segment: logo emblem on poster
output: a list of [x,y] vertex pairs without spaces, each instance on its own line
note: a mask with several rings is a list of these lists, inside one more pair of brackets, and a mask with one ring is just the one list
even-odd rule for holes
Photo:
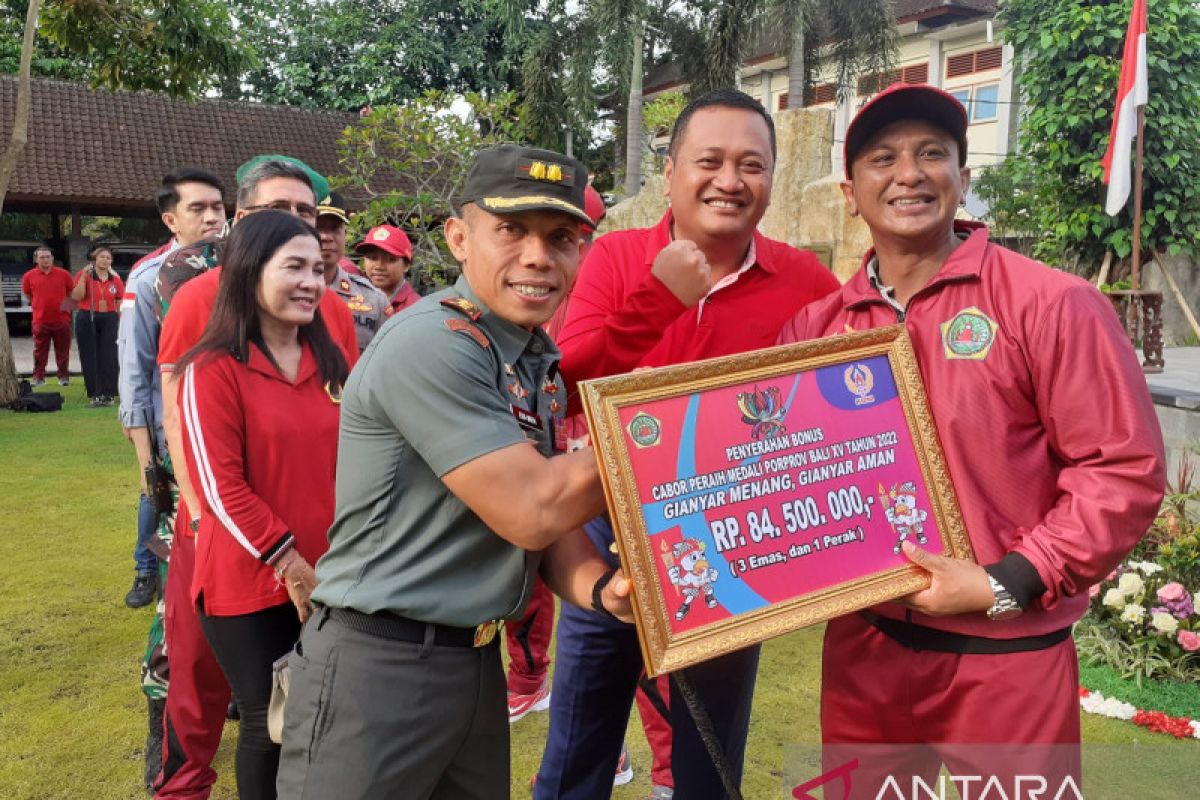
[[864,364],[853,364],[845,369],[844,374],[845,385],[850,392],[855,395],[855,406],[862,406],[875,402],[875,398],[871,393],[874,386],[874,377],[870,368]]
[[787,409],[783,407],[779,388],[774,385],[760,391],[756,385],[753,392],[745,392],[737,394],[737,405],[742,414],[742,421],[752,426],[752,439],[756,440],[780,436],[787,432],[782,420],[786,415]]
[[661,426],[659,420],[643,412],[638,412],[630,422],[627,429],[632,440],[638,448],[645,448],[654,446],[658,444],[661,436]]

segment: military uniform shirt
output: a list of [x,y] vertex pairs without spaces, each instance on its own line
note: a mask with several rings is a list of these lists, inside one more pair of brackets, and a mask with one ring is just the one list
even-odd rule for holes
[[329,288],[345,302],[353,317],[358,344],[360,352],[365,349],[390,314],[389,299],[365,277],[349,273],[339,266],[337,274]]
[[[366,613],[389,612],[420,621],[464,627],[519,614],[526,603],[539,553],[528,553],[501,538],[445,486],[440,478],[463,464],[497,450],[530,440],[547,457],[555,451],[555,426],[565,412],[564,388],[557,374],[558,350],[541,328],[531,332],[490,313],[461,277],[454,288],[426,297],[405,312],[388,320],[365,352],[345,387],[341,412],[335,518],[329,533],[330,549],[317,565],[318,586],[312,600],[325,606],[351,608]],[[461,296],[482,312],[477,319],[440,301]]]

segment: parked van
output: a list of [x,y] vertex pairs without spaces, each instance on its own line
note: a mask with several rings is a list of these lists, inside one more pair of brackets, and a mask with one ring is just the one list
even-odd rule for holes
[[34,253],[36,249],[43,246],[39,241],[0,241],[0,278],[6,315],[10,323],[17,322],[30,326],[32,319],[32,309],[21,290],[22,276],[34,266]]

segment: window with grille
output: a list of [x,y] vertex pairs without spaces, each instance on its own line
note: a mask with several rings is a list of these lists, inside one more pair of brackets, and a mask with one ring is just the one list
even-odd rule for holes
[[811,106],[835,102],[837,97],[837,85],[834,83],[827,83],[809,87],[807,92],[806,105]]
[[1002,68],[1002,47],[994,47],[976,51],[949,56],[946,62],[946,78],[952,78]]
[[858,82],[857,89],[859,95],[866,95],[873,94],[896,82],[911,84],[928,82],[928,63],[920,63],[906,66],[881,75],[867,75],[860,78]]

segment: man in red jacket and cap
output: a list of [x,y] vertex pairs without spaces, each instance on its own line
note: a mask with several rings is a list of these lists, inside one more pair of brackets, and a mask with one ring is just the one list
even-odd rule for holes
[[781,332],[783,343],[903,323],[911,339],[977,563],[940,556],[909,537],[896,554],[930,572],[930,588],[828,623],[824,644],[821,716],[827,771],[857,761],[852,797],[874,797],[890,787],[935,783],[942,763],[960,780],[998,780],[1004,794],[1022,779],[1043,779],[1050,795],[1062,796],[1073,781],[1078,795],[1080,729],[1077,660],[1070,629],[1088,606],[1088,590],[1115,568],[1144,534],[1158,509],[1164,486],[1162,438],[1138,362],[1109,303],[1087,282],[990,243],[985,226],[954,219],[968,187],[966,114],[957,99],[931,86],[894,84],[861,109],[846,132],[844,192],[850,211],[867,222],[874,245],[859,271],[839,292],[802,310]]

